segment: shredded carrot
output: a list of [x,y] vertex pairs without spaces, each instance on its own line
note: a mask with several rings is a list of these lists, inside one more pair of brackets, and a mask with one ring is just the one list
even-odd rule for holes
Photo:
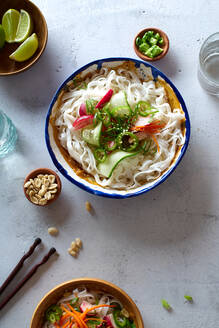
[[68,315],[70,314],[65,314],[61,316],[59,323],[61,325],[63,325],[63,321],[70,316]]
[[63,325],[62,328],[65,328],[71,324],[71,322],[69,321]]
[[83,320],[79,314],[81,312],[76,311],[68,302],[67,304],[71,310],[76,316],[77,314],[77,316],[79,320],[83,326],[84,328],[88,328],[86,324]]
[[159,144],[155,136],[153,135],[151,136],[155,143],[157,147],[157,151],[160,152],[160,149]]
[[73,313],[65,308],[64,306],[61,306],[62,310],[66,312],[68,314],[74,318],[80,328],[83,328],[83,326],[80,319],[78,318],[78,314]]
[[142,131],[150,134],[154,134],[160,132],[161,130],[165,125],[166,124],[162,124],[159,120],[155,120],[157,121],[154,121],[150,123],[143,126],[135,126],[130,129],[133,131]]
[[60,326],[56,323],[54,323],[56,328],[60,328]]
[[89,309],[88,309],[80,315],[83,319],[84,318],[88,312],[89,312],[97,308],[104,307],[116,307],[114,305],[100,304],[102,305],[97,305],[92,307]]

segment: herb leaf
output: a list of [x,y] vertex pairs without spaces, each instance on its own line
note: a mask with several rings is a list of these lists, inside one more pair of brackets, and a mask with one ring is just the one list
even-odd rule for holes
[[193,299],[192,296],[186,295],[184,295],[184,297],[188,302],[193,303]]
[[168,302],[164,299],[161,300],[162,305],[167,311],[171,311],[172,309]]

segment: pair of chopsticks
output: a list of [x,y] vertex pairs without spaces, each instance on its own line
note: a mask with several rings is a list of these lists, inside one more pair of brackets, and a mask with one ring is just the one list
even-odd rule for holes
[[[38,264],[35,265],[18,284],[6,298],[1,302],[0,303],[0,311],[15,295],[24,285],[36,272],[40,266],[46,263],[53,253],[57,252],[55,248],[51,248],[49,251]],[[41,239],[37,238],[32,245],[27,253],[25,253],[18,263],[9,275],[8,277],[0,287],[0,296],[6,288],[20,270],[22,267],[26,259],[30,257],[34,251],[37,246],[41,243]]]

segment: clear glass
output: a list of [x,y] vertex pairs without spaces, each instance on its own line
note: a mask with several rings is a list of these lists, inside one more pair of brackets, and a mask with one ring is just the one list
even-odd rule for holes
[[5,156],[12,151],[13,151],[16,143],[17,138],[17,134],[16,129],[10,118],[3,112],[0,109],[0,158]]
[[218,32],[209,36],[204,42],[200,50],[199,57],[198,77],[200,84],[204,90],[210,94],[219,96],[219,32]]

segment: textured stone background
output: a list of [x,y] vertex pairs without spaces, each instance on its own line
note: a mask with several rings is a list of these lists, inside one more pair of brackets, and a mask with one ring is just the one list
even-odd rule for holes
[[[147,328],[216,328],[219,320],[219,196],[218,160],[219,140],[218,124],[219,118],[218,99],[205,94],[199,85],[196,77],[199,49],[204,39],[218,29],[218,17],[219,3],[215,0],[170,1],[154,0],[142,1],[114,0],[108,1],[34,0],[44,14],[48,24],[49,36],[47,47],[41,59],[28,71],[19,75],[0,79],[0,91],[1,107],[13,120],[18,130],[19,139],[16,151],[10,156],[0,161],[0,259],[0,284],[36,236],[40,236],[45,243],[26,264],[23,273],[52,246],[56,247],[60,254],[59,258],[49,261],[9,304],[1,314],[0,328],[28,327],[33,310],[44,294],[57,284],[69,279],[81,276],[97,277],[109,280],[126,290],[138,305]],[[43,166],[54,168],[44,143],[44,124],[49,102],[60,83],[77,68],[95,59],[116,56],[136,57],[132,45],[133,39],[138,30],[148,26],[156,26],[166,31],[170,39],[170,50],[166,58],[155,64],[176,84],[185,99],[191,118],[192,134],[189,148],[181,164],[167,181],[151,192],[136,198],[121,201],[95,197],[77,188],[62,177],[63,191],[58,201],[47,208],[33,207],[23,196],[22,185],[25,175],[32,169]],[[78,236],[84,241],[84,248],[77,260],[69,256],[66,251],[72,239]],[[160,305],[161,298],[166,298],[175,310],[168,314]],[[54,239],[46,233],[50,225],[60,228],[60,235]],[[95,210],[95,216],[87,213],[84,205],[87,200],[91,202]],[[196,302],[192,305],[184,304],[184,293],[191,294]]]

